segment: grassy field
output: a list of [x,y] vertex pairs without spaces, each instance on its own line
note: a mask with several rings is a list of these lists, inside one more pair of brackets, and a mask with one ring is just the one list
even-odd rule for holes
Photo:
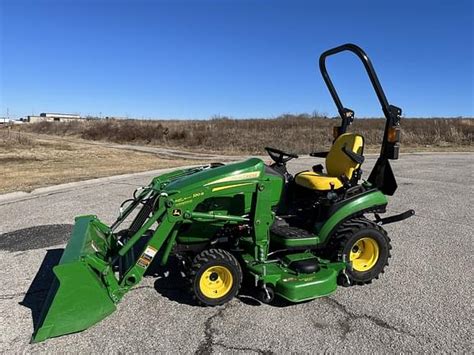
[[[244,155],[248,154],[265,155],[263,148],[268,145],[292,152],[301,153],[328,149],[332,140],[332,127],[340,121],[316,117],[287,115],[274,119],[261,119],[239,120],[222,118],[208,120],[168,121],[96,119],[77,122],[45,122],[0,128],[0,163],[2,175],[0,182],[0,194],[19,190],[28,191],[38,187],[105,176],[201,163],[196,160],[170,159],[159,158],[156,154],[108,146],[111,142],[132,145],[167,147],[198,152],[208,152]],[[474,119],[405,119],[402,123],[402,152],[425,151],[473,151]],[[384,124],[384,120],[368,119],[358,119],[350,129],[366,136],[367,152],[379,151]]]
[[176,159],[172,160],[159,159],[156,155],[127,150],[109,148],[99,145],[94,145],[83,143],[73,140],[67,142],[63,140],[50,140],[39,138],[3,128],[0,131],[0,163],[1,169],[0,194],[15,191],[29,191],[39,187],[112,175],[144,171],[162,168],[193,164],[193,162]]
[[[298,153],[304,153],[328,148],[332,141],[332,127],[339,124],[340,120],[336,120],[306,115],[284,115],[274,119],[253,119],[239,120],[224,118],[205,120],[188,120],[184,121],[174,120],[120,120],[110,119],[63,123],[46,122],[24,125],[22,129],[34,132],[54,135],[78,137],[88,140],[163,146],[198,151],[207,151],[231,154],[264,154],[264,146],[271,146]],[[402,151],[437,150],[472,150],[474,138],[474,119],[443,119],[402,119]],[[350,129],[364,135],[369,150],[379,149],[385,120],[377,119],[357,119]]]

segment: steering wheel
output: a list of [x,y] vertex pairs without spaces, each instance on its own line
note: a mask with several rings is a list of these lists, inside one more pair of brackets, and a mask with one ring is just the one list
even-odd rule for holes
[[274,162],[278,164],[278,165],[282,165],[294,158],[298,158],[297,154],[283,152],[283,151],[278,149],[269,147],[265,147],[264,149],[265,149]]

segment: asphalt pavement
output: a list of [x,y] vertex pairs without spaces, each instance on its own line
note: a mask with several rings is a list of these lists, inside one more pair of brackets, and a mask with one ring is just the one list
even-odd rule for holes
[[[390,199],[387,216],[413,208],[417,214],[408,220],[386,226],[393,245],[390,265],[380,279],[364,287],[340,288],[331,296],[299,304],[262,305],[254,298],[249,290],[244,290],[240,296],[224,306],[213,308],[195,306],[186,292],[181,275],[172,267],[168,275],[149,276],[125,296],[116,312],[98,324],[83,332],[52,339],[38,344],[28,344],[51,280],[51,268],[59,259],[70,233],[75,215],[93,213],[109,224],[117,216],[119,204],[138,186],[145,185],[154,174],[144,174],[69,185],[0,199],[0,352],[16,353],[31,352],[79,352],[83,353],[124,352],[220,353],[225,352],[262,353],[335,353],[398,353],[403,352],[450,353],[455,352],[472,353],[472,265],[474,225],[472,208],[474,204],[473,189],[474,153],[469,153],[404,154],[392,164],[399,184],[399,190]],[[322,160],[304,157],[289,163],[292,171],[307,169]],[[364,166],[368,173],[375,160],[370,156]]]

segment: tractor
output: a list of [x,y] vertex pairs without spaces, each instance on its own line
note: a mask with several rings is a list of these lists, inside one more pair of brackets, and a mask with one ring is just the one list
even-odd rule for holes
[[[323,78],[336,105],[342,121],[333,131],[334,142],[327,152],[312,152],[311,156],[325,159],[325,166],[317,165],[293,175],[288,172],[287,163],[299,156],[276,148],[266,147],[273,163],[267,165],[259,157],[228,164],[217,163],[172,171],[153,178],[149,185],[136,190],[131,198],[122,204],[118,218],[109,227],[93,215],[76,216],[72,235],[58,264],[53,269],[55,277],[32,338],[33,342],[84,330],[111,314],[127,292],[141,281],[152,262],[166,266],[173,255],[184,267],[189,289],[198,305],[219,306],[238,295],[244,276],[261,302],[271,303],[276,296],[291,302],[301,302],[332,294],[337,287],[369,284],[384,272],[390,258],[391,244],[383,225],[406,219],[414,214],[413,210],[383,218],[388,201],[387,196],[393,195],[397,186],[389,161],[399,158],[401,109],[389,104],[369,58],[361,48],[352,44],[346,44],[326,51],[320,56],[319,65]],[[380,154],[367,180],[361,182],[364,159],[364,136],[346,131],[354,119],[354,111],[343,106],[326,69],[326,57],[349,50],[362,61],[381,105],[386,120]]]

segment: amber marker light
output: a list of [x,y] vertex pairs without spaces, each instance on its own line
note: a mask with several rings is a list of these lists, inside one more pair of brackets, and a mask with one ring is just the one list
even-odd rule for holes
[[388,142],[392,143],[396,143],[400,141],[400,127],[398,126],[393,126],[389,128],[387,138]]

